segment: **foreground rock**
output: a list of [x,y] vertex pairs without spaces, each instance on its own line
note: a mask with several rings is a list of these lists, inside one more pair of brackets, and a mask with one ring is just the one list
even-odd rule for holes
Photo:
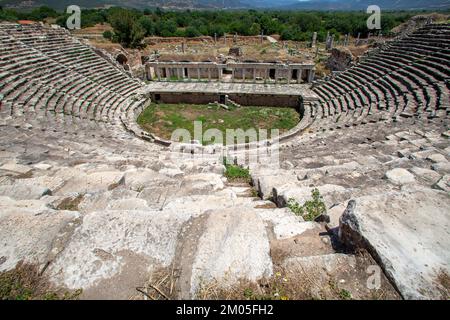
[[115,210],[113,211],[93,212],[85,216],[81,225],[74,233],[69,244],[51,267],[50,271],[55,282],[71,289],[84,288],[84,297],[109,298],[118,298],[125,299],[135,292],[135,287],[143,284],[148,276],[154,268],[169,266],[174,256],[178,233],[184,221],[188,219],[188,215],[174,212],[146,211],[125,211]]
[[238,210],[234,209],[210,211],[204,221],[204,230],[198,240],[194,254],[192,269],[190,275],[190,295],[194,297],[202,285],[210,282],[217,281],[223,286],[233,284],[239,279],[256,280],[272,274],[272,261],[270,255],[270,247],[263,220],[251,209]]
[[367,247],[380,262],[389,278],[393,281],[404,298],[409,299],[436,299],[445,298],[448,289],[443,281],[450,273],[450,254],[448,248],[450,244],[448,233],[450,226],[450,210],[449,195],[445,193],[428,189],[410,190],[362,197],[350,202],[340,222],[340,237],[346,243],[355,246]]
[[13,201],[8,201],[8,206],[4,197],[0,206],[0,271],[7,270],[14,268],[19,261],[23,260],[30,263],[34,263],[42,267],[48,262],[51,262],[63,249],[74,228],[78,223],[79,212],[59,211],[50,210],[43,205],[29,201],[22,205]]

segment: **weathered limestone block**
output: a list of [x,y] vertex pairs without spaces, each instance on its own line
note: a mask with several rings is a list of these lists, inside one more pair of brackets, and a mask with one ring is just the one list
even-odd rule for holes
[[409,170],[417,176],[431,183],[435,183],[440,179],[441,175],[437,173],[437,172],[430,169],[426,169],[418,167],[414,167]]
[[386,274],[394,283],[404,298],[409,299],[442,298],[441,294],[445,291],[437,279],[441,275],[450,272],[450,254],[448,250],[450,243],[448,232],[450,225],[450,202],[448,194],[430,189],[429,188],[410,190],[405,189],[401,192],[393,192],[358,198],[349,202],[348,206],[340,220],[340,228],[339,232],[341,240],[348,245],[367,248],[383,268]]
[[[174,256],[178,233],[183,223],[190,218],[188,214],[177,212],[156,210],[152,211],[106,210],[108,211],[94,212],[84,216],[82,224],[75,231],[70,242],[52,265],[50,271],[53,281],[73,289],[77,288],[92,289],[97,286],[108,284],[114,286],[121,274],[127,274],[131,270],[135,270],[136,264],[139,264],[139,273],[129,275],[129,283],[136,284],[136,276],[141,281],[148,279],[148,273],[155,266],[167,266],[171,263]],[[105,289],[105,292],[99,292],[99,298],[112,293]],[[124,292],[114,292],[115,297],[124,297]],[[135,289],[129,287],[124,289],[129,293]],[[142,272],[145,277],[141,280]]]
[[125,172],[125,178],[126,186],[131,189],[135,191],[139,191],[149,186],[159,182],[167,181],[167,176],[159,173],[151,169],[132,169]]
[[441,162],[432,165],[432,169],[440,173],[450,174],[450,162]]
[[222,285],[235,283],[239,278],[255,280],[272,274],[272,265],[269,242],[263,221],[254,210],[233,208],[209,212],[204,231],[199,239],[192,267],[191,286],[191,293],[193,297],[202,283],[219,280]]
[[409,172],[405,169],[401,168],[396,168],[391,170],[390,170],[385,173],[385,177],[392,183],[396,185],[400,185],[414,183],[415,181],[414,175]]
[[270,199],[273,195],[273,188],[290,182],[294,183],[298,181],[296,174],[288,174],[288,172],[284,172],[275,173],[271,171],[273,173],[263,173],[255,178],[253,178],[253,183],[257,188],[262,199]]
[[4,170],[9,172],[13,175],[27,175],[31,172],[33,168],[25,165],[21,165],[14,162],[9,162],[7,163],[6,163],[0,167],[0,170]]
[[450,175],[445,175],[433,186],[437,189],[439,189],[446,192],[450,193]]
[[125,182],[124,173],[115,171],[105,171],[101,172],[96,172],[87,174],[83,172],[79,172],[79,173],[68,180],[62,188],[58,190],[58,194],[73,193],[73,192],[84,193],[95,193],[95,192],[111,190],[122,184]]
[[67,211],[42,210],[42,207],[30,206],[21,206],[20,203],[11,203],[11,206],[1,207],[0,212],[0,257],[5,257],[0,265],[0,271],[12,269],[21,260],[32,263],[36,263],[41,265],[53,259],[58,252],[63,249],[59,245],[63,246],[58,239],[64,238],[64,234],[69,232],[70,226],[76,225],[76,219],[79,218],[79,212]]
[[446,157],[441,154],[433,154],[429,156],[428,155],[427,160],[429,160],[434,163],[436,163],[447,162]]
[[16,200],[35,199],[39,199],[45,195],[51,195],[51,190],[47,187],[45,185],[37,184],[32,181],[26,181],[32,179],[21,179],[15,181],[9,185],[0,185],[0,196],[6,196]]
[[146,200],[135,198],[125,198],[127,199],[122,199],[114,200],[110,201],[107,207],[108,210],[147,210],[151,209],[149,208]]
[[183,194],[190,194],[194,195],[195,194],[208,193],[221,190],[225,187],[224,183],[222,180],[223,176],[217,174],[211,173],[202,173],[198,174],[190,175],[184,177],[181,187]]
[[163,174],[171,178],[178,178],[183,176],[184,174],[184,172],[177,168],[164,168],[160,170],[159,169],[159,173]]
[[[313,187],[296,187],[292,185],[283,185],[283,186],[274,188],[274,198],[276,202],[279,207],[285,207],[291,198],[297,201],[301,206],[307,201],[312,199],[312,195]],[[340,202],[340,198],[345,198],[349,195],[347,195],[350,191],[343,187],[338,185],[326,184],[327,185],[318,186],[317,188],[323,197],[326,204],[329,205]]]

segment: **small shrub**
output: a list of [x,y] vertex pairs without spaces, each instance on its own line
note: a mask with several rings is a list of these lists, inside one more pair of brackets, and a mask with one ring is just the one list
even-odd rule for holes
[[348,290],[342,289],[339,294],[339,297],[343,300],[350,300],[352,299],[352,295],[351,294]]
[[324,202],[323,203],[323,198],[320,194],[319,190],[316,188],[312,190],[312,200],[306,201],[304,205],[300,205],[295,199],[291,198],[288,202],[288,208],[295,214],[304,218],[305,221],[313,221],[321,215],[326,213],[326,206]]

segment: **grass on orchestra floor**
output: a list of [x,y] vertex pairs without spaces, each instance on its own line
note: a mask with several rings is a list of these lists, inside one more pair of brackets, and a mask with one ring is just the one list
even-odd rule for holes
[[[268,138],[270,138],[270,129],[279,129],[281,134],[296,126],[300,120],[300,116],[293,108],[275,107],[253,107],[249,106],[237,108],[232,106],[228,110],[216,105],[167,104],[152,104],[144,110],[138,118],[139,125],[145,130],[155,135],[165,139],[170,139],[174,130],[179,129],[187,129],[190,133],[193,140],[194,138],[194,121],[202,121],[202,129],[204,134],[207,129],[219,129],[222,133],[224,143],[226,140],[226,129],[241,129],[245,131],[254,128],[257,133],[259,129],[267,129]],[[201,141],[204,145],[214,143],[214,141]]]

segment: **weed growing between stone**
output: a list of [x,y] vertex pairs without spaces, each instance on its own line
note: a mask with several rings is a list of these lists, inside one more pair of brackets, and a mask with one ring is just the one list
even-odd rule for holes
[[291,198],[289,199],[288,204],[289,209],[295,214],[302,217],[306,221],[313,221],[321,215],[326,214],[326,206],[323,200],[323,198],[320,194],[319,190],[316,188],[311,191],[312,196],[312,200],[309,200],[304,203],[304,205],[300,205],[295,199]]

